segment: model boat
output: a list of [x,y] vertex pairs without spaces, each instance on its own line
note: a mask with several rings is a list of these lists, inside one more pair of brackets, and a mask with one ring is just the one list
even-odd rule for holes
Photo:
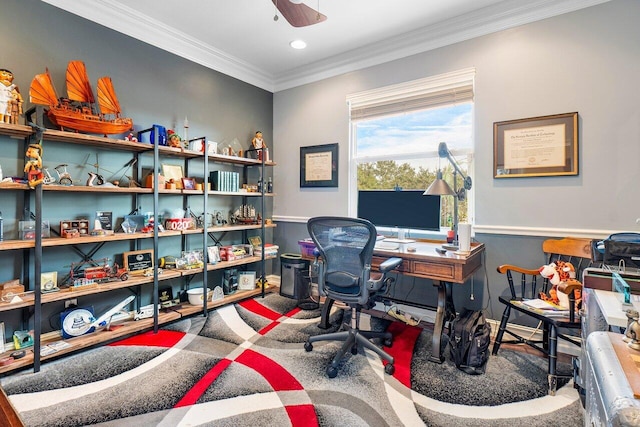
[[46,115],[54,125],[64,130],[65,128],[83,132],[107,135],[112,134],[120,134],[132,130],[133,122],[131,118],[120,117],[120,106],[110,77],[101,77],[98,81],[97,87],[98,103],[97,107],[85,65],[82,61],[70,61],[67,68],[66,81],[68,98],[60,98],[59,99],[47,68],[45,73],[36,75],[31,84],[29,94],[32,103],[47,106]]

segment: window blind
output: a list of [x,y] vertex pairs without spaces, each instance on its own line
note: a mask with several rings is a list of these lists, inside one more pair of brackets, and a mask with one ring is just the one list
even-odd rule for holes
[[475,69],[466,69],[427,78],[348,95],[347,100],[350,110],[350,121],[360,121],[432,108],[466,102],[473,101],[474,91],[474,81]]

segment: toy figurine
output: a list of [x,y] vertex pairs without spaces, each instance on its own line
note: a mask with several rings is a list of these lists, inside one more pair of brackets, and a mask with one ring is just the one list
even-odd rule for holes
[[30,144],[27,149],[26,154],[27,159],[24,169],[24,171],[27,175],[28,184],[30,188],[34,188],[43,182],[44,176],[42,169],[42,146],[39,144]]
[[17,124],[18,122],[18,118],[22,113],[22,109],[23,99],[17,86],[13,83],[14,77],[12,72],[6,69],[0,69],[0,123]]
[[183,148],[182,141],[181,137],[176,133],[172,130],[168,130],[168,144],[170,147],[179,148]]
[[261,131],[257,131],[255,134],[254,138],[252,140],[252,144],[253,148],[258,149],[267,148],[266,144],[263,139],[263,135]]

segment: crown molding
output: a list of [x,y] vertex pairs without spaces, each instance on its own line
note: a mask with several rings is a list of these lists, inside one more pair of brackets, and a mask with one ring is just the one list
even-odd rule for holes
[[139,13],[117,0],[82,1],[72,0],[41,0],[46,3],[167,51],[201,65],[271,92],[276,92],[399,59],[481,36],[604,3],[612,0],[509,0],[417,30],[301,67],[296,68],[276,76],[263,72],[253,65],[228,54],[172,28],[168,28],[159,22]]

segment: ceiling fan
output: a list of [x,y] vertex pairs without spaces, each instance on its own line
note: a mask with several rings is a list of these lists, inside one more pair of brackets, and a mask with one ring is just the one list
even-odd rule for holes
[[[328,18],[318,11],[306,5],[300,0],[272,0],[277,9],[290,24],[295,27],[302,27],[312,25],[326,20]],[[277,21],[277,15],[273,17]]]

